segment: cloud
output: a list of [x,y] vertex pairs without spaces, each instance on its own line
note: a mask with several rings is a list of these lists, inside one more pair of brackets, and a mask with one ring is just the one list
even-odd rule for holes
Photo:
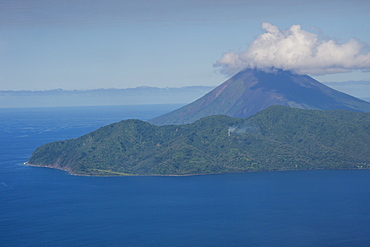
[[257,37],[246,50],[238,53],[233,51],[223,54],[220,60],[216,62],[215,67],[219,67],[222,73],[229,75],[235,74],[241,70],[246,68],[269,69],[274,68],[286,70],[290,70],[298,74],[310,74],[317,75],[348,72],[355,70],[369,71],[370,67],[370,52],[366,45],[354,39],[349,40],[347,43],[340,44],[332,40],[320,40],[318,35],[301,29],[301,25],[292,25],[289,29],[281,30],[276,26],[269,23],[263,23],[262,27],[266,32]]

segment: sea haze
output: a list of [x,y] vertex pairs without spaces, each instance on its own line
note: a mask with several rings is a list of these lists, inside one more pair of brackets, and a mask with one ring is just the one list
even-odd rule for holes
[[37,147],[48,142],[77,137],[111,123],[130,118],[147,120],[179,107],[179,105],[148,105],[144,106],[116,106],[0,109],[0,246],[367,246],[370,241],[370,170],[331,170],[264,172],[199,176],[169,177],[88,177],[72,176],[63,171],[46,168],[29,167],[23,164]]
[[78,106],[114,105],[170,104],[181,104],[191,102],[202,96],[213,89],[215,87],[207,86],[187,86],[189,87],[175,88],[141,87],[122,89],[105,89],[83,90],[64,90],[60,89],[40,91],[8,91],[0,90],[0,108],[29,107],[43,107]]

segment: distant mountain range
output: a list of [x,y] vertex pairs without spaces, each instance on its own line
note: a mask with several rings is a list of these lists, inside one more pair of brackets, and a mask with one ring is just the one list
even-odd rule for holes
[[173,88],[141,87],[122,89],[105,89],[83,90],[64,90],[60,89],[40,91],[31,91],[27,90],[17,91],[0,91],[0,108],[21,107],[42,107],[65,106],[85,106],[108,105],[126,105],[149,104],[183,104],[191,102],[202,96],[213,89],[215,87],[207,86],[187,86],[189,87]]
[[281,105],[304,109],[327,110],[341,109],[360,112],[370,112],[370,103],[338,91],[326,86],[307,75],[298,75],[289,71],[275,70],[270,72],[254,69],[245,69],[232,77],[225,82],[197,100],[176,110],[151,120],[149,122],[157,125],[180,124],[191,123],[201,118],[213,115],[225,115],[240,118],[246,118],[272,105]]
[[[215,88],[215,86],[189,86],[187,87],[174,88],[142,87],[119,89],[112,88],[108,89],[78,90],[68,90],[58,89],[37,91],[25,90],[0,90],[0,108],[25,107],[45,107],[68,106],[87,106],[110,105],[166,104],[187,104],[198,99]],[[361,99],[370,102],[370,94],[364,93],[370,90],[370,81],[349,81],[347,82],[336,82],[324,83],[342,92],[351,92],[355,95],[362,95]]]

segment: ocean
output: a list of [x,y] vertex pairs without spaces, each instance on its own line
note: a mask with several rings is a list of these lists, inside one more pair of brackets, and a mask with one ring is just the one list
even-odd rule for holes
[[0,109],[0,246],[208,246],[370,246],[370,170],[328,170],[265,172],[174,177],[141,176],[135,177],[93,177],[73,176],[63,171],[47,168],[30,167],[23,164],[37,147],[48,142],[77,137],[111,123],[130,118],[147,120],[176,108],[180,105],[145,105],[137,106],[64,107]]

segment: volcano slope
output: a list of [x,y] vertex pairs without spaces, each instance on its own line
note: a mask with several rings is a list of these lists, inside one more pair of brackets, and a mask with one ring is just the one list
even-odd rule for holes
[[106,126],[78,138],[46,144],[38,148],[27,163],[34,166],[49,167],[66,170],[72,174],[109,176],[122,175],[182,175],[277,170],[312,169],[337,169],[370,168],[370,114],[341,110],[322,111],[314,110],[305,110],[282,106],[272,106],[246,119],[234,118],[226,116],[212,116],[201,119],[191,124],[158,126],[139,120],[127,120]]
[[289,71],[277,70],[270,72],[266,72],[255,69],[247,69],[240,72],[213,90],[197,100],[183,107],[148,121],[156,125],[180,124],[191,123],[201,118],[214,115],[225,115],[238,118],[246,118],[272,105],[281,105],[304,109],[328,110],[341,109],[360,112],[370,112],[370,103],[332,89],[306,75],[298,75]]

